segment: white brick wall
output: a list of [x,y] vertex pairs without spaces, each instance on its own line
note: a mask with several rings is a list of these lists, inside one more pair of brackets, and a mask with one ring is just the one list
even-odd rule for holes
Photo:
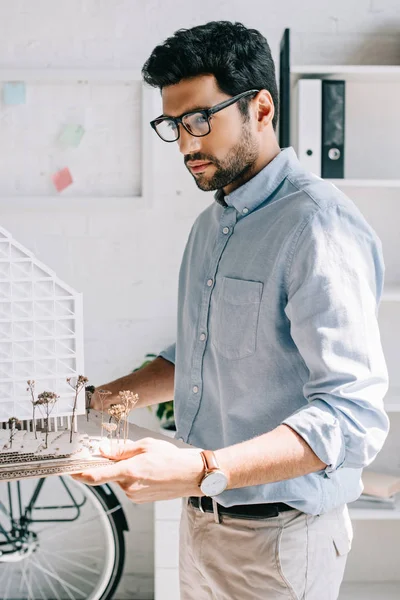
[[[156,167],[152,208],[137,210],[134,201],[129,209],[118,212],[111,206],[98,210],[94,201],[79,205],[61,196],[55,197],[52,209],[28,205],[23,201],[0,199],[0,223],[61,277],[84,295],[86,375],[96,384],[120,376],[139,363],[146,352],[159,350],[174,339],[177,276],[180,258],[189,229],[195,217],[211,200],[210,195],[199,192],[182,165],[177,149],[157,142],[154,159]],[[154,46],[180,27],[188,27],[214,19],[239,20],[262,31],[268,37],[275,59],[278,54],[279,40],[285,27],[292,27],[294,62],[355,63],[400,63],[400,47],[398,29],[400,6],[397,0],[319,0],[267,2],[263,0],[206,0],[202,2],[183,0],[56,0],[0,0],[0,68],[28,67],[101,68],[140,68]],[[153,592],[152,506],[135,507],[126,503],[131,528],[125,578],[118,597],[133,599],[151,599]],[[137,422],[143,425],[155,424],[148,411],[138,411]]]

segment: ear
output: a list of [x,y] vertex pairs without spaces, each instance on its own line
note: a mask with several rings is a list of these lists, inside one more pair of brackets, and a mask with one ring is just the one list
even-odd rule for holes
[[256,128],[260,131],[266,128],[270,124],[272,124],[275,112],[273,100],[271,95],[268,90],[262,89],[255,98],[256,110],[256,115],[258,127]]

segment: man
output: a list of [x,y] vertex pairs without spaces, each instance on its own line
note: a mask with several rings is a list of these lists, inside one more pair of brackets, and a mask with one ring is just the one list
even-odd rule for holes
[[[384,443],[390,425],[382,404],[387,388],[387,374],[377,323],[377,309],[382,292],[384,268],[380,241],[353,203],[334,186],[303,170],[292,148],[280,149],[275,133],[279,109],[274,66],[267,40],[258,32],[237,23],[214,22],[188,30],[181,30],[155,49],[143,68],[144,80],[162,91],[163,114],[150,124],[164,141],[176,143],[198,188],[216,191],[215,200],[196,220],[189,235],[180,270],[177,341],[146,368],[108,384],[111,405],[121,389],[130,389],[139,394],[141,406],[162,402],[174,397],[177,436],[197,449],[179,449],[166,442],[150,440],[129,444],[114,466],[77,476],[91,484],[115,480],[135,503],[183,497],[180,555],[181,598],[185,600],[337,599],[353,534],[346,504],[361,495],[361,469],[372,462]],[[95,393],[92,406],[100,407]]]

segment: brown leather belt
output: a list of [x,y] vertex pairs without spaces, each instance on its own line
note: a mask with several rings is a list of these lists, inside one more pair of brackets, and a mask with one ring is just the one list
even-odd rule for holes
[[[293,510],[293,507],[283,503],[266,503],[264,504],[258,504],[238,505],[227,507],[217,504],[218,515],[219,514],[241,519],[265,519],[275,517],[279,515],[282,512]],[[202,496],[204,497],[189,497],[188,500],[189,504],[195,508],[203,512],[214,512],[213,502],[211,497]]]

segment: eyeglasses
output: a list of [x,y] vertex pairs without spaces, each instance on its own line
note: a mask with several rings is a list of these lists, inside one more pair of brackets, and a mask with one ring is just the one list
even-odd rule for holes
[[160,116],[149,123],[163,141],[168,142],[173,142],[178,140],[180,136],[180,131],[179,124],[181,123],[185,130],[191,135],[197,137],[202,137],[207,135],[211,132],[210,116],[233,104],[244,97],[256,94],[260,90],[251,90],[241,93],[208,109],[203,109],[190,112],[184,114],[180,117],[168,117]]

